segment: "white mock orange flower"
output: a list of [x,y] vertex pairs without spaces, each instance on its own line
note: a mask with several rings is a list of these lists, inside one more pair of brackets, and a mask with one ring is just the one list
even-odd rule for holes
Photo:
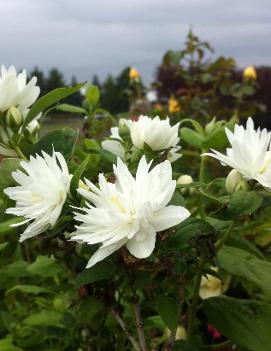
[[20,241],[33,237],[41,233],[55,225],[60,215],[68,193],[70,185],[70,177],[66,162],[62,154],[54,151],[52,157],[46,153],[42,152],[43,157],[38,155],[35,157],[31,156],[29,161],[21,161],[20,165],[25,172],[18,170],[12,173],[14,180],[20,185],[11,187],[4,190],[8,197],[16,202],[16,207],[6,209],[6,213],[27,218],[26,220],[14,226],[18,226],[26,223],[30,223],[20,237]]
[[[199,293],[200,298],[202,299],[206,299],[210,297],[220,296],[221,295],[229,288],[230,279],[229,275],[225,280],[224,283],[218,278],[212,275],[207,274],[206,276],[202,276],[201,281]],[[216,272],[218,272],[218,267],[210,267]]]
[[16,107],[21,113],[25,113],[26,110],[35,102],[38,97],[40,92],[40,88],[36,85],[37,81],[37,77],[33,77],[27,84],[27,75],[24,69],[18,76],[14,66],[9,67],[8,71],[4,66],[1,67],[0,84],[0,112],[5,112],[11,107]]
[[219,160],[223,165],[227,165],[239,172],[245,180],[253,179],[259,182],[263,186],[271,189],[271,156],[270,143],[271,133],[265,129],[261,130],[259,128],[255,130],[252,118],[248,118],[245,128],[239,125],[235,125],[234,132],[232,132],[226,128],[225,129],[228,139],[232,147],[226,149],[226,155],[212,149],[213,153],[206,153],[201,156],[210,156]]
[[133,177],[124,163],[118,158],[117,165],[114,165],[114,170],[116,181],[114,184],[107,181],[102,173],[99,176],[99,188],[86,179],[86,183],[90,190],[78,189],[78,192],[87,200],[86,207],[82,208],[83,214],[77,212],[75,219],[81,222],[71,240],[93,244],[102,243],[100,247],[94,254],[89,261],[87,267],[91,267],[120,248],[125,245],[132,255],[139,259],[149,257],[155,248],[156,237],[156,233],[167,229],[178,224],[190,215],[189,211],[183,207],[179,206],[167,206],[173,195],[176,185],[176,181],[172,180],[172,169],[169,161],[165,161],[150,170],[151,163],[147,163],[144,155],[139,162],[136,177]]

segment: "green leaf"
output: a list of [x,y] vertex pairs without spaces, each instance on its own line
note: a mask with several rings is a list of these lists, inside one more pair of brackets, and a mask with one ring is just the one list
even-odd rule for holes
[[84,108],[77,106],[69,104],[60,104],[56,109],[60,111],[73,113],[78,114],[87,114],[86,110]]
[[3,351],[22,351],[24,350],[14,345],[12,341],[12,338],[8,337],[4,338],[6,339],[1,339],[0,342],[0,350]]
[[156,299],[156,304],[155,302],[156,309],[158,313],[170,330],[174,330],[177,327],[178,323],[180,308],[178,302],[174,299],[170,297],[164,296],[158,296]]
[[81,273],[77,275],[76,280],[76,287],[80,287],[82,285],[93,283],[102,280],[110,278],[115,272],[116,271],[116,267],[111,262],[105,261],[103,261],[98,263],[94,266],[85,270]]
[[242,300],[224,296],[210,298],[203,301],[203,307],[210,323],[214,325],[223,335],[229,338],[232,342],[245,347],[253,351],[267,351],[268,347],[267,345],[271,345],[271,335],[270,331],[271,319],[271,304],[261,303],[256,301]]
[[50,289],[38,286],[32,285],[17,285],[15,286],[7,291],[6,290],[6,295],[7,295],[15,291],[19,291],[23,293],[32,294],[36,295],[42,293],[50,293],[51,291]]
[[79,186],[79,182],[88,165],[90,159],[90,155],[87,155],[87,156],[83,162],[81,163],[80,164],[76,170],[72,178],[70,186],[71,195],[75,198],[77,198],[77,190]]
[[7,281],[21,277],[29,276],[29,274],[26,269],[28,265],[27,262],[20,260],[18,260],[0,269],[0,290],[2,287],[1,285],[5,283]]
[[191,240],[199,236],[216,236],[216,230],[208,223],[200,219],[190,217],[182,222],[180,225],[178,225],[176,233],[165,243],[165,248],[170,251],[181,250],[179,249],[184,249],[190,246]]
[[116,164],[117,160],[117,156],[110,152],[101,148],[99,144],[98,145],[96,141],[89,139],[85,139],[84,143],[86,147],[88,152],[101,155],[102,157],[111,163],[112,163]]
[[35,327],[36,326],[47,326],[56,327],[60,328],[63,327],[61,323],[62,315],[62,314],[55,312],[45,310],[38,313],[34,314],[33,314],[24,319],[23,322],[24,324]]
[[27,271],[32,274],[40,276],[44,278],[53,277],[63,271],[62,267],[53,259],[46,256],[38,256],[35,262],[31,264],[27,267]]
[[251,214],[257,210],[260,206],[261,205],[263,200],[261,196],[255,191],[248,191],[250,192],[242,191],[237,191],[232,194],[229,201],[228,208],[225,215],[228,216],[232,217],[236,217],[242,215],[246,215]]
[[79,133],[70,128],[64,128],[62,129],[56,130],[49,133],[38,141],[35,145],[32,153],[33,155],[38,154],[43,154],[40,152],[44,151],[49,154],[52,154],[53,150],[60,152],[68,160],[71,156]]
[[85,84],[83,83],[70,87],[58,88],[51,91],[37,100],[32,106],[29,111],[25,120],[23,127],[24,128],[40,113],[44,111],[61,100],[76,92],[80,90],[80,88]]
[[228,139],[225,132],[225,128],[224,126],[216,130],[212,133],[205,139],[203,143],[203,147],[207,149],[212,148],[219,149],[224,148],[229,144]]
[[202,143],[203,145],[204,138],[202,135],[195,131],[191,129],[184,127],[180,129],[181,140],[182,140],[186,142],[188,144],[193,146],[197,148],[202,148]]
[[10,159],[8,158],[4,159],[3,159],[0,164],[0,191],[2,191],[6,188],[10,186],[16,185],[16,183],[11,174],[12,172],[17,170],[20,169],[20,162],[21,160],[13,158]]
[[260,259],[254,255],[248,252],[235,247],[223,246],[221,250],[218,253],[218,263],[221,268],[233,275],[238,276],[249,281],[253,283],[262,290],[267,299],[271,300],[271,263],[267,261]]
[[0,237],[1,235],[12,234],[16,234],[18,231],[19,230],[15,227],[11,227],[12,224],[14,224],[22,222],[25,219],[22,217],[17,217],[1,222],[0,225]]
[[8,242],[3,242],[5,243],[1,243],[0,246],[0,253],[2,251],[8,246]]
[[93,106],[94,105],[95,105],[99,102],[100,96],[100,92],[98,87],[94,85],[93,85],[89,87],[88,88],[86,92],[86,99],[89,104]]

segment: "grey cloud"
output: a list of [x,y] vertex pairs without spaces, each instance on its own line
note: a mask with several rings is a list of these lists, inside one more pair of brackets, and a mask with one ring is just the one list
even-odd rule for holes
[[124,66],[131,65],[137,67],[145,79],[149,81],[164,52],[169,49],[179,49],[183,44],[189,25],[193,25],[195,32],[202,38],[210,41],[218,54],[234,56],[240,65],[254,64],[269,64],[271,60],[271,48],[269,44],[271,29],[271,3],[266,0],[261,0],[256,3],[251,1],[195,0],[103,0],[96,1],[80,0],[7,0],[0,0],[0,11],[1,15],[0,30],[1,60],[6,65],[12,64],[29,69],[38,64],[44,70],[56,65],[69,78],[73,73],[81,80],[90,79],[95,72],[102,77],[109,73],[117,74]]

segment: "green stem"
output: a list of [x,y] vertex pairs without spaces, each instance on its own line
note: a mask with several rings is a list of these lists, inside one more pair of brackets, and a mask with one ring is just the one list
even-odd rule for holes
[[24,160],[26,160],[27,159],[20,148],[18,147],[20,146],[15,146],[13,147],[16,152],[18,156]]
[[194,325],[196,317],[198,303],[199,297],[199,293],[201,280],[203,272],[203,268],[205,263],[205,257],[201,255],[198,264],[198,273],[196,277],[196,280],[194,288],[192,303],[191,305],[187,331],[188,339],[190,339],[193,333]]
[[[206,156],[201,156],[200,168],[199,173],[199,182],[200,182],[204,183],[205,179],[205,172],[206,160]],[[206,150],[204,149],[202,149],[202,154],[206,152]]]
[[230,235],[235,225],[235,222],[233,221],[226,232],[224,234],[222,238],[217,242],[215,246],[216,246],[216,252],[218,252],[226,242]]
[[[206,157],[204,156],[202,156],[201,159],[199,173],[199,181],[200,183],[204,183],[205,179],[205,175]],[[205,210],[204,201],[203,197],[201,197],[200,204],[200,214],[203,220],[206,216],[205,214]],[[206,150],[204,149],[202,149],[202,153],[205,153]]]

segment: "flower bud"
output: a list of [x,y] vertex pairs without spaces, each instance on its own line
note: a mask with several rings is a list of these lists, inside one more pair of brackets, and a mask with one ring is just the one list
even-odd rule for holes
[[208,135],[212,133],[214,131],[216,122],[216,117],[214,117],[207,125],[206,123],[205,130],[206,134]]
[[171,98],[168,101],[168,109],[170,113],[180,112],[181,111],[181,107],[178,100],[173,97],[169,97]]
[[230,194],[237,190],[237,186],[242,180],[242,176],[237,170],[233,169],[228,175],[226,179],[226,183],[225,184],[227,192]]
[[[189,175],[184,175],[180,176],[177,180],[177,185],[186,185],[192,183],[193,183],[193,178]],[[182,188],[181,191],[182,194],[187,194],[191,193],[190,194],[194,193],[195,189],[192,189]]]
[[249,65],[251,66],[246,67],[243,72],[243,78],[245,79],[256,80],[257,78],[257,73],[255,67],[253,65]]
[[132,80],[139,80],[140,76],[139,72],[133,67],[131,67],[129,73],[129,78]]
[[241,181],[240,181],[237,185],[235,189],[235,191],[248,191],[249,189],[249,185],[247,181],[243,180]]
[[119,135],[122,139],[126,139],[124,138],[130,135],[130,131],[128,126],[127,124],[127,120],[126,120],[122,118],[122,119],[119,120],[119,130],[118,128]]
[[17,128],[22,124],[23,120],[23,118],[21,112],[15,107],[13,106],[9,108],[6,115],[6,122],[9,127]]

